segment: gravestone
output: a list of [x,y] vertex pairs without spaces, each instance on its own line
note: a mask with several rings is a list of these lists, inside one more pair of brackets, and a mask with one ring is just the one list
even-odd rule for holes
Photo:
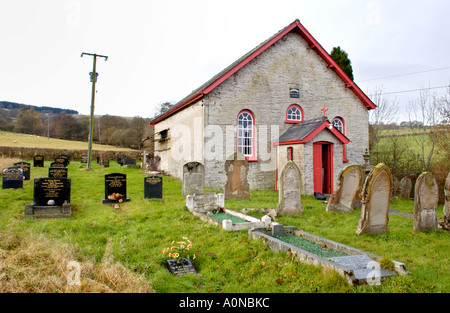
[[429,172],[423,172],[417,179],[415,184],[414,207],[414,231],[426,231],[428,230],[437,231],[438,224],[437,219],[437,207],[439,198],[438,193],[438,187],[433,174]]
[[393,178],[393,185],[392,192],[392,196],[398,196],[399,192],[399,181],[397,177],[395,176],[391,177]]
[[51,177],[60,177],[67,178],[68,176],[68,168],[56,167],[50,167],[48,172],[48,176]]
[[326,211],[347,212],[352,212],[354,208],[360,205],[360,193],[362,188],[364,173],[362,167],[359,165],[348,165],[340,174],[338,180],[339,187],[337,191],[330,198],[327,205]]
[[88,155],[84,154],[82,154],[81,157],[80,162],[83,163],[87,163],[88,159]]
[[144,198],[157,198],[162,199],[162,185],[163,181],[161,176],[149,176],[144,178]]
[[64,167],[67,167],[68,163],[68,162],[67,158],[62,156],[59,156],[55,158],[54,162],[56,163],[60,163],[64,164]]
[[444,191],[445,201],[443,209],[443,216],[444,224],[449,225],[450,223],[450,171],[445,181]]
[[118,155],[117,156],[117,163],[122,166],[124,165],[124,160],[125,156],[120,154]]
[[65,168],[66,166],[66,164],[65,163],[57,162],[52,162],[50,165],[50,167],[56,168],[55,167]]
[[399,196],[402,198],[406,199],[410,199],[411,192],[412,188],[412,182],[410,178],[406,176],[401,179],[399,184],[400,192]]
[[189,210],[197,212],[204,213],[210,212],[219,208],[224,208],[224,194],[220,193],[219,194],[213,193],[201,193],[203,194],[186,195],[186,205]]
[[109,167],[110,165],[110,160],[106,158],[102,158],[100,162],[102,167]]
[[203,193],[204,187],[204,182],[205,172],[203,164],[196,162],[190,162],[183,165],[183,171],[182,195],[186,196],[187,195],[199,194]]
[[109,203],[120,203],[126,201],[131,201],[127,197],[126,178],[126,174],[117,173],[105,174],[105,199],[102,200],[102,203],[106,204]]
[[388,216],[391,193],[393,184],[391,172],[387,166],[382,163],[376,165],[366,178],[362,192],[362,204],[361,215],[356,233],[358,235],[362,233],[375,234],[389,232],[388,221],[389,220]]
[[67,154],[62,154],[60,155],[56,158],[61,159],[61,158],[66,160],[65,161],[65,162],[68,166],[70,163],[70,156]]
[[23,169],[19,167],[8,167],[10,168],[3,169],[2,174],[3,175],[2,182],[2,189],[18,189],[23,188]]
[[13,166],[22,168],[23,172],[24,180],[30,180],[30,172],[31,170],[30,163],[24,162],[17,162],[13,164],[15,165]]
[[301,200],[301,187],[302,183],[301,178],[301,173],[297,165],[292,161],[287,162],[282,171],[279,180],[279,202],[277,208],[277,213],[281,215],[288,214],[298,214],[303,213],[304,209],[303,204]]
[[247,177],[249,166],[248,161],[242,153],[236,152],[232,156],[227,159],[225,163],[225,171],[227,178],[225,186],[225,199],[249,199],[249,186]]
[[124,158],[123,161],[123,165],[127,167],[128,168],[137,168],[138,166],[136,164],[136,159],[134,158]]
[[67,218],[71,217],[70,197],[71,187],[71,180],[66,178],[47,177],[49,178],[39,178],[34,180],[34,184],[33,203],[25,205],[25,219],[34,218]]
[[36,167],[44,167],[44,156],[40,155],[35,155],[33,158],[33,166]]

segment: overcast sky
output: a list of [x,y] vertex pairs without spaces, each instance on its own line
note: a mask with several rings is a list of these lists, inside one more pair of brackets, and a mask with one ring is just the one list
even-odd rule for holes
[[431,87],[433,92],[442,93],[446,90],[440,87],[450,85],[450,0],[415,0],[405,1],[383,0],[294,0],[229,0],[225,1],[203,0],[156,0],[152,1],[78,0],[0,0],[0,101],[10,101],[34,105],[73,109],[87,115],[90,111],[91,89],[89,74],[92,70],[93,57],[80,57],[82,52],[107,55],[109,60],[97,59],[98,77],[95,114],[106,115],[153,117],[158,104],[166,101],[177,102],[217,73],[276,32],[298,19],[329,54],[336,45],[345,50],[351,59],[356,83],[368,95],[377,87],[383,86],[391,98],[396,98],[402,108],[407,108],[409,100],[418,99],[418,89]]

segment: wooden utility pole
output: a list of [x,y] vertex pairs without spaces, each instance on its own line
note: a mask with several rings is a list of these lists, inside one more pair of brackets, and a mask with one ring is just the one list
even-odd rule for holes
[[82,52],[81,57],[88,55],[93,56],[93,71],[90,73],[92,85],[91,103],[90,118],[90,124],[89,139],[88,152],[87,169],[90,169],[90,165],[92,149],[92,139],[93,135],[94,119],[94,113],[95,91],[95,85],[97,78],[98,74],[96,71],[96,61],[97,57],[100,57],[105,58],[105,62],[108,58],[108,56],[98,55],[96,54],[86,53]]

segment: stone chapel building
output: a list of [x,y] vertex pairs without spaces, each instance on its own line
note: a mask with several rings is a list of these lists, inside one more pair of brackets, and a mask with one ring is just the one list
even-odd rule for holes
[[377,107],[344,72],[299,21],[295,21],[240,58],[183,99],[168,111],[152,120],[149,125],[154,128],[155,140],[154,154],[161,156],[160,169],[181,179],[184,163],[196,161],[203,164],[205,171],[205,186],[222,191],[226,182],[225,161],[237,151],[243,154],[248,161],[248,182],[251,189],[277,189],[278,179],[284,165],[291,159],[297,164],[302,174],[302,194],[312,194],[316,192],[327,194],[334,192],[337,178],[341,170],[348,164],[364,164],[363,155],[369,144],[368,111]]

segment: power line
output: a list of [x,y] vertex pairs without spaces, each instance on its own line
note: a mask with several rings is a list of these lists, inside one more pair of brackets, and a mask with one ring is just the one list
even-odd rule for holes
[[364,80],[358,81],[360,82],[364,82],[376,80],[380,80],[385,79],[398,77],[412,75],[424,73],[436,71],[438,71],[450,69],[450,67],[444,67],[442,68],[432,69],[430,70],[413,72],[401,74],[389,76],[376,78]]

